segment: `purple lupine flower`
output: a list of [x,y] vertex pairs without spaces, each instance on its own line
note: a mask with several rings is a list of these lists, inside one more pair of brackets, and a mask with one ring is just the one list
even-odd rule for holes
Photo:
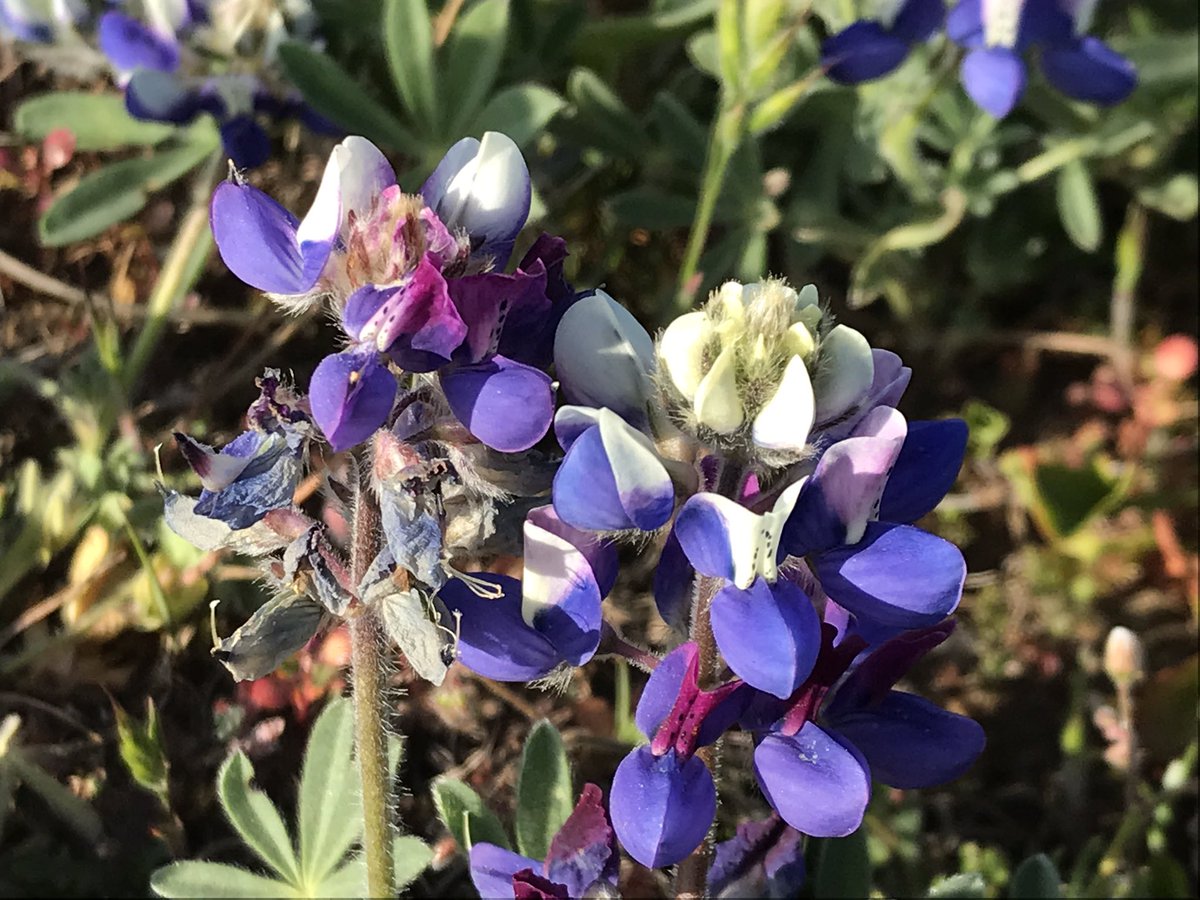
[[947,19],[948,36],[968,51],[962,63],[961,80],[970,97],[983,109],[999,119],[1008,114],[1020,99],[1026,85],[1027,73],[1023,53],[1032,46],[1040,47],[1042,71],[1053,86],[1071,98],[1109,106],[1126,98],[1136,85],[1136,71],[1130,62],[1097,39],[1083,35],[1093,3],[1082,0],[959,0]]
[[470,850],[470,874],[480,896],[490,898],[573,898],[606,894],[617,887],[620,858],[615,842],[613,830],[604,811],[601,788],[589,783],[585,785],[574,810],[551,840],[545,860],[536,860],[486,842],[475,843]]
[[260,396],[247,413],[248,429],[219,451],[183,434],[175,434],[181,453],[200,479],[202,491],[192,511],[196,515],[218,520],[234,530],[249,528],[273,510],[289,507],[302,470],[302,462],[313,431],[305,400],[296,396],[289,387],[281,382],[278,372],[269,370],[259,381]]
[[985,738],[978,722],[944,710],[918,696],[892,689],[898,680],[920,659],[949,636],[954,623],[948,621],[930,628],[907,632],[885,642],[859,661],[845,678],[866,642],[854,635],[838,640],[834,626],[826,624],[821,654],[809,680],[785,703],[761,695],[763,702],[750,701],[741,724],[756,731],[769,722],[754,754],[756,776],[770,804],[790,826],[816,837],[842,837],[858,829],[869,800],[871,777],[890,786],[907,789],[933,786],[957,778],[966,771],[982,751]]
[[341,299],[339,320],[351,346],[322,360],[314,373],[311,390],[314,416],[336,451],[357,445],[387,421],[397,387],[389,362],[413,372],[438,371],[448,406],[475,437],[493,448],[508,452],[528,449],[546,433],[554,413],[551,378],[526,360],[544,365],[546,331],[574,298],[562,278],[563,242],[547,236],[535,243],[512,274],[497,272],[527,216],[531,189],[528,171],[514,143],[502,134],[490,132],[480,141],[465,139],[454,146],[417,196],[403,195],[385,158],[370,142],[353,136],[334,149],[310,211],[299,221],[258,189],[234,181],[221,185],[213,195],[213,232],[224,262],[242,279],[298,308],[323,293]]
[[87,16],[87,8],[78,0],[0,0],[0,38],[6,37],[30,43],[52,43],[59,34],[72,28]]
[[[277,12],[270,17],[259,58],[246,61],[255,73],[244,71],[247,65],[235,66],[236,72],[210,71],[209,56],[227,57],[239,43],[248,20],[245,11],[217,6],[201,0],[140,0],[140,18],[118,10],[109,10],[100,17],[97,32],[99,47],[115,69],[118,81],[124,89],[127,110],[134,118],[185,125],[203,113],[214,117],[226,152],[239,168],[253,168],[264,163],[271,152],[270,138],[255,116],[262,111],[278,119],[298,118],[322,133],[340,132],[289,91],[281,100],[273,96],[274,81],[260,70],[273,63],[272,54],[290,25],[300,25],[293,37],[306,31],[302,24]],[[204,45],[195,50],[189,44]]]
[[452,615],[459,614],[458,659],[475,672],[498,681],[529,681],[544,677],[565,663],[576,667],[589,661],[599,645],[602,620],[601,601],[611,589],[617,575],[616,548],[562,522],[548,505],[530,511],[524,526],[524,569],[522,581],[501,574],[477,573],[451,578],[441,589],[439,597]]
[[743,897],[788,898],[797,897],[805,882],[804,837],[773,812],[767,819],[746,821],[738,825],[734,838],[716,844],[712,865],[707,877],[707,892],[714,897]]
[[633,750],[619,765],[614,776],[611,799],[613,825],[621,844],[634,859],[649,867],[671,866],[689,855],[705,838],[716,812],[716,791],[710,772],[694,751],[715,741],[742,713],[748,689],[739,679],[709,690],[699,689],[699,656],[696,644],[689,642],[678,647],[658,664],[644,690],[635,713],[636,724],[652,741]]
[[810,673],[820,646],[820,621],[809,597],[799,586],[780,574],[780,538],[805,483],[799,480],[782,492],[771,511],[759,516],[732,499],[711,493],[696,493],[681,508],[673,530],[685,555],[698,573],[725,581],[712,599],[711,614],[713,633],[723,657],[735,674],[752,686],[782,698],[790,696]]
[[831,79],[840,83],[853,85],[883,77],[899,67],[916,44],[926,41],[943,25],[946,13],[943,0],[885,0],[877,18],[859,20],[824,41],[821,50],[821,61]]
[[[827,447],[801,491],[781,538],[782,551],[794,557],[807,557],[813,574],[827,595],[856,616],[894,631],[931,625],[945,618],[959,603],[966,572],[961,552],[952,544],[909,524],[934,507],[955,480],[965,447],[965,427],[960,423],[926,423],[908,442],[908,427],[901,413],[889,407],[877,407],[860,422],[852,436]],[[896,484],[885,503],[888,483]]]

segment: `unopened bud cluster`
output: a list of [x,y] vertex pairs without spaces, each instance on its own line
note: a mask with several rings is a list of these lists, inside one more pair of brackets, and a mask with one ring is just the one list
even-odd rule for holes
[[768,280],[747,285],[730,280],[713,293],[704,309],[681,316],[669,325],[658,340],[659,380],[663,405],[677,422],[707,445],[771,468],[789,465],[806,457],[813,429],[838,421],[854,408],[872,385],[874,370],[871,347],[860,333],[844,325],[833,326],[822,313],[816,288],[810,284],[798,292],[781,280]]

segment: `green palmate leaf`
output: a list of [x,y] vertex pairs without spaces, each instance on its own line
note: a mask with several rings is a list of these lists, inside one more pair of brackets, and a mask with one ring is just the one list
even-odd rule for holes
[[1044,854],[1037,854],[1027,858],[1019,864],[1013,873],[1009,883],[1008,896],[1012,900],[1037,900],[1041,898],[1048,900],[1057,900],[1061,895],[1061,881],[1056,865]]
[[555,727],[548,720],[542,720],[534,725],[525,743],[517,791],[516,834],[518,849],[524,855],[538,859],[546,858],[552,838],[569,816],[573,808],[573,794],[569,764],[561,737]]
[[565,100],[555,92],[541,85],[529,83],[509,87],[492,96],[476,119],[470,132],[480,135],[486,131],[502,131],[520,146],[524,146],[544,130],[550,121],[566,104]]
[[498,819],[484,804],[481,798],[465,783],[451,778],[441,777],[434,782],[432,790],[434,800],[440,817],[462,849],[467,850],[475,843],[487,842],[509,849],[508,837]]
[[315,884],[324,881],[343,859],[350,848],[359,838],[363,824],[360,813],[360,801],[353,763],[353,720],[351,706],[344,698],[332,698],[314,724],[307,748],[301,778],[298,803],[300,866],[304,883]]
[[171,864],[154,872],[150,881],[150,888],[159,896],[169,898],[255,898],[296,897],[301,896],[290,884],[252,873],[234,866],[219,863],[195,861],[184,861]]
[[1100,208],[1093,181],[1086,165],[1082,160],[1076,159],[1064,165],[1059,171],[1057,178],[1057,201],[1060,218],[1069,237],[1077,247],[1088,252],[1096,251],[1103,237],[1103,225]]
[[156,709],[151,699],[147,698],[147,713],[144,723],[136,720],[119,707],[116,707],[116,721],[119,741],[118,748],[122,760],[136,782],[166,802],[168,789],[168,768]]
[[123,97],[118,94],[94,94],[64,91],[45,94],[27,99],[20,104],[13,115],[13,130],[24,138],[39,141],[55,130],[66,129],[74,135],[76,151],[111,150],[133,145],[153,145],[165,140],[178,130],[177,126],[154,122],[139,121],[127,113]]
[[593,72],[583,68],[576,68],[568,77],[567,94],[576,107],[576,121],[586,132],[598,148],[619,157],[635,157],[647,148],[647,137],[641,124],[616,93]]
[[448,136],[453,139],[460,135],[476,117],[493,87],[506,47],[510,14],[510,0],[482,0],[465,11],[457,21],[446,44],[446,63],[439,86],[442,106],[449,112]]
[[228,758],[218,773],[217,788],[222,808],[247,845],[289,882],[295,884],[300,883],[299,868],[287,829],[278,811],[264,793],[250,787],[253,769],[249,760],[240,749]]
[[177,148],[158,152],[149,157],[126,160],[109,165],[86,176],[68,193],[56,199],[38,223],[40,241],[47,246],[61,246],[90,238],[112,225],[130,218],[142,209],[152,194],[181,177],[218,149],[216,129],[206,122],[207,134],[202,129],[192,132],[194,139]]
[[294,83],[314,110],[354,134],[359,134],[398,151],[414,155],[420,153],[420,143],[414,134],[383,106],[365,94],[360,84],[331,58],[298,41],[284,41],[279,48],[279,60],[289,80]]
[[384,0],[383,15],[383,33],[388,64],[397,90],[406,108],[416,122],[420,123],[427,137],[436,135],[439,123],[438,96],[434,57],[432,25],[426,0]]
[[986,896],[986,882],[980,873],[961,873],[939,879],[931,885],[926,895],[929,898],[982,898]]
[[865,898],[869,896],[871,884],[871,864],[868,852],[865,828],[861,827],[848,837],[817,839],[814,855],[815,873],[812,880],[812,893],[814,898]]

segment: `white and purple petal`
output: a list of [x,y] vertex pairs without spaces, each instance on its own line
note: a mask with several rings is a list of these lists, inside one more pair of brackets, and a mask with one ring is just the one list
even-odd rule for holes
[[553,500],[556,511],[562,520],[579,528],[600,531],[655,530],[668,521],[674,508],[674,486],[668,473],[647,439],[610,410],[603,409],[598,412],[598,422],[574,440],[554,479]]
[[488,446],[503,452],[516,452],[528,449],[538,442],[548,431],[554,417],[554,395],[552,379],[540,370],[497,355],[489,360],[472,365],[451,367],[441,373],[441,384],[451,410],[476,438]]
[[721,589],[712,600],[711,612],[713,633],[722,655],[735,674],[753,687],[783,699],[789,697],[809,677],[822,642],[820,620],[810,599],[801,589],[783,578],[772,584],[759,577],[745,591],[730,584]]
[[270,293],[285,295],[303,294],[312,289],[321,274],[332,248],[336,232],[323,241],[301,243],[298,236],[298,219],[265,193],[249,185],[228,180],[214,190],[211,208],[211,222],[214,238],[223,261],[236,276],[249,285]]
[[521,583],[512,577],[488,573],[475,573],[471,578],[493,585],[500,595],[498,599],[480,597],[477,591],[459,578],[450,579],[437,594],[451,613],[459,613],[458,659],[471,670],[498,681],[526,682],[544,677],[563,661],[556,648],[542,633],[527,624],[521,615]]
[[593,655],[597,646],[602,621],[600,585],[589,559],[564,534],[575,536],[560,521],[554,520],[543,510],[541,515],[528,517],[524,526],[524,568],[522,584],[521,614],[524,621],[555,645],[559,656],[574,665],[580,665]]
[[638,862],[652,868],[674,865],[684,859],[704,840],[716,813],[716,791],[707,766],[696,756],[680,759],[673,748],[662,756],[655,756],[646,744],[628,754],[618,767],[614,776],[610,802],[614,830],[624,849]]
[[497,132],[486,132],[481,141],[467,137],[453,145],[422,187],[421,193],[426,203],[449,228],[463,229],[470,235],[473,251],[494,256],[500,269],[506,264],[514,240],[528,217],[531,199],[531,183],[527,166],[517,145],[505,135]]
[[596,291],[592,296],[583,298],[574,303],[562,317],[554,338],[554,360],[565,398],[571,403],[594,407],[607,407],[639,428],[645,419],[645,406],[651,390],[650,375],[654,366],[654,344],[650,336],[630,312],[603,291]]
[[870,797],[870,775],[867,766],[857,753],[812,722],[807,722],[796,735],[789,736],[779,733],[768,734],[755,749],[754,761],[757,778],[770,804],[786,822],[801,832],[816,837],[841,837],[851,834],[860,826]]

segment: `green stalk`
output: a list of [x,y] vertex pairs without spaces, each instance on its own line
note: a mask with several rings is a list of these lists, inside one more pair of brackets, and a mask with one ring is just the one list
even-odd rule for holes
[[742,104],[727,104],[723,96],[722,107],[714,122],[701,183],[697,212],[690,231],[684,259],[679,274],[677,286],[677,299],[680,310],[685,311],[692,306],[698,286],[695,282],[699,261],[710,231],[716,204],[724,183],[729,163],[741,140],[744,131],[745,109]]
[[[351,664],[357,764],[359,768],[364,825],[363,848],[367,869],[367,895],[375,898],[395,896],[395,887],[389,768],[384,710],[387,659],[381,626],[375,612],[364,604],[358,604],[351,612],[348,622],[351,644]],[[358,585],[378,551],[380,516],[378,505],[363,481],[361,472],[355,472],[355,499],[352,524],[351,582]]]
[[147,317],[124,366],[123,382],[126,392],[132,391],[157,347],[170,316],[201,274],[213,247],[213,240],[209,224],[209,207],[213,188],[219,174],[224,155],[223,150],[218,150],[202,165],[193,183],[189,207],[166,257],[147,304]]

